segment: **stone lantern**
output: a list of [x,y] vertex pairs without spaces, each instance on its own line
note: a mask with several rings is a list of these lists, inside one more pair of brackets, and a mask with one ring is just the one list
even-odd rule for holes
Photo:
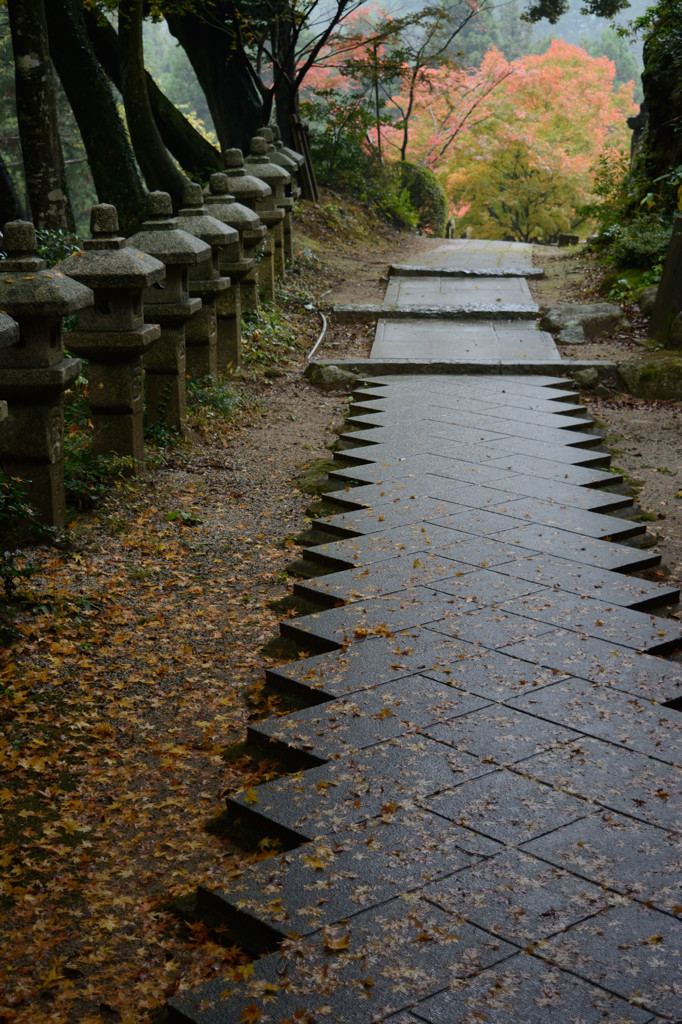
[[166,267],[166,283],[146,288],[143,294],[145,316],[161,325],[160,340],[144,356],[146,406],[148,422],[164,422],[181,433],[185,431],[186,409],[186,355],[185,328],[188,320],[201,309],[201,298],[189,296],[189,269],[204,261],[212,260],[212,247],[177,226],[177,221],[172,215],[172,203],[168,193],[156,191],[147,195],[147,218],[138,232],[126,241],[128,245],[161,261]]
[[[257,204],[271,196],[271,189],[263,180],[245,172],[243,153],[239,148],[227,149],[223,154],[230,191],[237,201],[255,212]],[[242,279],[241,286],[242,310],[256,310],[259,304],[259,271],[258,264],[254,263],[254,268]],[[274,265],[271,258],[269,267],[263,266],[263,277],[267,268],[269,275],[274,274]]]
[[294,183],[293,177],[298,171],[299,163],[283,149],[281,142],[278,148],[275,142],[274,130],[271,126],[261,128],[256,131],[256,135],[265,139],[268,145],[267,152],[268,159],[273,163],[281,167],[291,175],[292,179],[291,185],[287,187],[286,191],[287,195],[297,196],[300,191]]
[[284,145],[281,139],[281,133],[278,125],[272,125],[270,128],[273,138],[273,143],[277,151],[282,153],[292,159],[296,165],[298,170],[304,165],[305,161],[304,155]]
[[255,258],[266,236],[266,229],[255,212],[236,200],[230,189],[228,177],[224,172],[216,172],[210,176],[208,193],[205,193],[205,204],[210,215],[238,231],[238,240],[233,249],[223,249],[219,260],[221,272],[229,275],[234,287],[234,309],[230,308],[231,297],[229,292],[218,303],[218,317],[224,321],[224,337],[232,347],[218,356],[218,369],[222,370],[228,364],[239,366],[241,355],[241,289],[245,281],[255,271],[256,263]]
[[[293,199],[286,195],[287,186],[291,186],[291,175],[281,167],[271,162],[267,154],[268,144],[264,138],[258,136],[251,139],[251,152],[245,161],[247,171],[267,183],[273,193],[256,206],[256,211],[271,232],[274,240],[274,267],[276,276],[283,276],[285,271],[284,226],[285,213],[290,213],[293,206]],[[272,293],[269,298],[274,298],[274,283]]]
[[[231,249],[238,241],[238,232],[209,214],[204,204],[203,190],[200,184],[187,182],[183,191],[183,206],[178,213],[178,226],[210,245],[212,250],[212,262],[203,262],[189,270],[189,287],[191,296],[198,296],[202,301],[202,309],[189,322],[186,329],[187,367],[189,374],[195,377],[218,374],[218,347],[221,351],[221,363],[225,361],[225,353],[231,346],[221,335],[220,344],[217,337],[225,331],[223,316],[218,323],[217,304],[223,300],[228,289],[232,290],[230,277],[220,275],[220,254],[223,249]],[[235,302],[233,294],[227,303],[221,302],[233,309]]]
[[85,240],[83,251],[74,254],[58,265],[57,269],[93,289],[95,300],[94,307],[80,315],[76,329],[69,334],[68,345],[75,353],[88,359],[88,396],[94,430],[92,448],[95,453],[115,453],[132,458],[135,472],[141,465],[144,458],[142,357],[159,338],[161,333],[158,324],[144,324],[142,290],[165,279],[165,266],[158,259],[126,246],[119,232],[117,209],[110,204],[97,204],[91,210],[91,239]]
[[59,527],[65,525],[65,504],[63,474],[63,395],[81,372],[81,360],[64,356],[62,318],[92,305],[94,300],[90,289],[54,270],[48,271],[44,260],[37,257],[35,231],[31,222],[15,221],[4,225],[4,242],[8,257],[0,267],[0,308],[18,322],[20,340],[0,350],[0,397],[9,402],[9,414],[0,434],[0,460],[6,472],[21,479],[29,500],[43,522]]
[[[270,162],[282,168],[290,175],[291,181],[285,188],[285,195],[287,199],[297,199],[300,195],[300,189],[296,183],[296,177],[300,164],[293,156],[293,152],[285,151],[280,141],[278,145],[275,141],[275,127],[265,127],[258,130],[256,134],[267,141],[267,155]],[[285,211],[285,215],[283,223],[283,255],[285,259],[293,260],[294,256],[292,228],[293,213],[292,213],[293,203]]]

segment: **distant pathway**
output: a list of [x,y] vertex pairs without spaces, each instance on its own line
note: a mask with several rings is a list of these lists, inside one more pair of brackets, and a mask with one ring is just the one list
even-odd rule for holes
[[[389,309],[460,308],[462,317],[381,318],[371,359],[378,362],[415,351],[418,359],[487,361],[494,374],[420,374],[371,377],[357,392],[335,469],[334,513],[317,523],[324,541],[306,553],[328,573],[296,584],[296,593],[330,605],[325,611],[281,623],[282,633],[319,654],[268,672],[270,682],[303,698],[306,709],[250,727],[250,737],[303,769],[227,799],[229,814],[288,850],[199,895],[203,909],[223,919],[247,949],[267,953],[244,980],[217,979],[170,1001],[170,1020],[206,1024],[391,1021],[400,1024],[646,1024],[679,1017],[682,1000],[681,798],[682,794],[682,665],[659,656],[680,649],[680,627],[660,613],[680,596],[675,590],[631,574],[655,565],[659,557],[630,544],[643,529],[621,514],[630,505],[571,386],[560,375],[502,373],[501,363],[529,358],[542,345],[542,361],[560,361],[552,342],[526,320],[529,247],[456,241],[429,255],[428,265],[392,274],[384,305]],[[500,316],[477,320],[476,308],[500,307]]]

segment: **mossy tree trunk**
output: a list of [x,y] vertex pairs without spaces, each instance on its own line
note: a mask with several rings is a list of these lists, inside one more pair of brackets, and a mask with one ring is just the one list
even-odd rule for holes
[[236,146],[248,152],[250,140],[263,122],[263,100],[249,70],[248,62],[227,24],[219,28],[205,20],[200,14],[179,14],[168,12],[166,18],[171,33],[176,37],[187,54],[207,101],[222,151]]
[[153,116],[147,86],[144,58],[142,28],[144,17],[144,0],[119,0],[119,36],[121,63],[121,88],[132,145],[147,186],[151,190],[161,190],[170,193],[175,207],[180,206],[185,179],[166,149]]
[[6,222],[18,219],[25,219],[25,214],[4,160],[0,154],[0,226],[5,224]]
[[7,0],[15,68],[17,119],[29,202],[34,225],[41,228],[75,230],[74,219],[68,199],[64,160],[60,142],[53,74],[50,56],[44,0]]
[[111,83],[92,49],[83,18],[81,0],[49,0],[47,11],[49,32],[57,71],[80,129],[99,202],[113,203],[117,208],[122,232],[129,235],[136,230],[144,216],[145,191],[125,127],[119,113]]
[[[153,115],[163,142],[181,166],[190,176],[202,180],[215,171],[222,171],[224,167],[220,152],[200,134],[158,87],[149,73],[145,72],[148,93]],[[85,11],[84,16],[88,34],[98,59],[116,87],[121,88],[120,52],[118,35],[113,25],[92,11]]]

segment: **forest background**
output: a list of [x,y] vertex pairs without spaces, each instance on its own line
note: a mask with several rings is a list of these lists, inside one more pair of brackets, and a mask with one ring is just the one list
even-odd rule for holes
[[[595,0],[589,12],[552,0],[525,12],[516,0],[443,0],[436,4],[382,4],[345,0],[333,5],[308,0],[229,3],[66,0],[6,0],[0,9],[0,143],[3,220],[31,211],[37,227],[85,232],[89,207],[96,200],[117,202],[124,228],[134,228],[141,217],[144,188],[164,187],[178,200],[183,174],[203,181],[221,165],[220,149],[246,146],[255,129],[275,116],[286,139],[292,113],[310,122],[316,170],[324,183],[376,204],[393,223],[442,235],[449,217],[457,234],[469,228],[480,236],[552,243],[560,233],[589,232],[599,222],[600,209],[630,174],[630,206],[649,198],[636,213],[655,214],[652,229],[659,247],[667,226],[657,221],[671,197],[657,205],[657,188],[631,185],[629,118],[635,118],[643,96],[641,40],[656,31],[665,13],[640,0],[619,15],[620,0]],[[15,72],[21,10],[30,15],[45,37],[33,29],[32,47],[54,61],[54,111],[28,111]],[[65,199],[55,210],[46,198],[60,178]],[[45,144],[45,125],[53,124],[52,150]],[[628,33],[625,27],[633,17],[640,31]],[[21,150],[37,153],[30,167]],[[144,92],[146,109],[134,99]]]

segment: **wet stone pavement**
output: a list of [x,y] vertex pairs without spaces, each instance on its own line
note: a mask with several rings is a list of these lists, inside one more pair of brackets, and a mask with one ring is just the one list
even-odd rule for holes
[[390,1021],[396,1024],[628,1024],[682,1020],[682,768],[680,627],[664,613],[680,597],[675,589],[637,575],[657,563],[657,555],[635,546],[641,533],[576,393],[562,376],[452,374],[369,378],[356,393],[333,480],[335,513],[316,523],[326,538],[306,555],[328,573],[295,583],[295,591],[329,608],[282,623],[281,632],[312,654],[267,672],[270,683],[297,696],[304,709],[250,726],[249,739],[295,762],[299,770],[228,798],[228,814],[264,837],[280,840],[281,852],[198,894],[202,911],[220,918],[257,958],[248,971],[211,981],[170,1000],[170,1021],[203,1024]]

